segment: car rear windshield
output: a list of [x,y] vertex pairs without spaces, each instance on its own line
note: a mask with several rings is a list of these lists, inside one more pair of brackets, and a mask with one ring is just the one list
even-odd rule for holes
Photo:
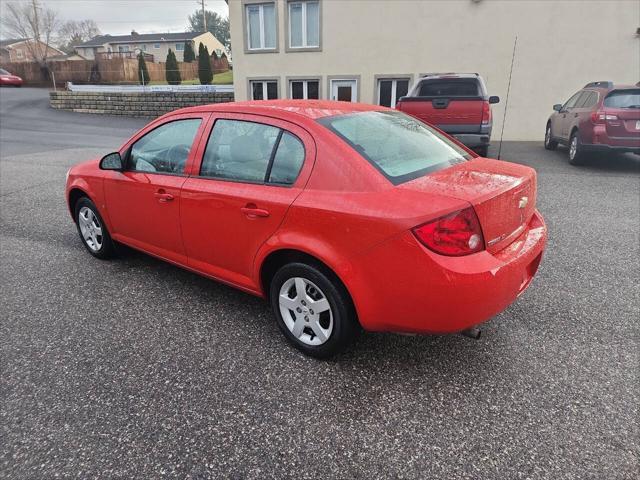
[[627,90],[621,90],[613,91],[604,99],[604,106],[612,108],[640,108],[640,89],[631,89]]
[[450,79],[446,80],[433,80],[423,81],[421,82],[418,96],[437,97],[472,97],[479,96],[478,82],[474,79]]
[[392,111],[370,111],[320,118],[319,122],[345,141],[383,174],[388,179],[396,185],[419,177],[431,172],[445,168],[472,158],[468,152],[441,133],[416,119],[400,112]]

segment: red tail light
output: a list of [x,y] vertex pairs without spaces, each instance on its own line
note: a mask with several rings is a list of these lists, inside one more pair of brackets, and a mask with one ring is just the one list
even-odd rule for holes
[[594,124],[604,124],[606,119],[606,115],[604,111],[595,111],[591,113],[591,122]]
[[460,256],[467,255],[481,251],[485,248],[483,235],[479,221],[474,209],[470,207],[433,220],[413,229],[413,232],[420,242],[433,251],[440,254],[450,256]]
[[488,101],[484,101],[483,104],[482,120],[482,124],[485,125],[489,124],[492,118],[490,105]]

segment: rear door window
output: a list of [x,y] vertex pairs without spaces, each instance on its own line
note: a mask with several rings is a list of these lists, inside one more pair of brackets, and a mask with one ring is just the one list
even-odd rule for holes
[[604,100],[604,106],[609,108],[630,109],[640,109],[640,89],[631,89],[627,90],[613,90]]
[[275,126],[243,120],[219,119],[215,123],[204,154],[199,176],[251,183],[270,183],[284,185],[293,184],[299,175],[305,157],[305,151],[301,141],[295,136]]
[[477,81],[473,79],[452,79],[448,80],[433,80],[423,81],[420,85],[419,96],[434,97],[476,97],[480,95]]

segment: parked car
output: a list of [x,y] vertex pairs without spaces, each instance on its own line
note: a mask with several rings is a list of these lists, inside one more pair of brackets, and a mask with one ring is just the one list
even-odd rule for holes
[[0,68],[0,86],[8,86],[21,87],[23,83],[23,79],[16,75],[11,74],[11,73],[4,69]]
[[548,120],[545,133],[545,149],[554,150],[559,144],[568,145],[569,164],[581,164],[589,154],[595,152],[605,153],[622,152],[633,152],[640,155],[640,86],[614,85],[611,81],[590,82],[563,104],[553,105],[554,112]]
[[499,96],[488,96],[485,84],[481,76],[477,73],[467,74],[447,73],[443,74],[429,74],[422,76],[406,97],[400,98],[395,108],[416,117],[423,121],[428,123],[453,136],[463,144],[475,150],[482,156],[487,156],[492,129],[492,117],[491,104],[499,103]]
[[546,240],[546,226],[536,208],[536,172],[525,166],[482,158],[433,128],[408,115],[383,107],[343,102],[284,100],[206,105],[178,110],[154,120],[113,153],[75,166],[67,173],[66,200],[84,246],[93,256],[103,259],[112,255],[116,241],[269,300],[278,325],[292,344],[309,355],[325,358],[343,349],[359,330],[428,333],[465,332],[506,308],[528,287],[540,263]]

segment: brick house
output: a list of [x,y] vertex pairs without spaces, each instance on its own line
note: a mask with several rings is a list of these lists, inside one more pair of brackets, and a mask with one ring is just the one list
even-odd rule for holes
[[4,63],[27,62],[31,62],[35,60],[32,53],[36,49],[41,53],[43,57],[53,57],[65,54],[63,52],[40,41],[34,43],[34,40],[22,38],[23,39],[9,39],[0,41],[0,62]]

